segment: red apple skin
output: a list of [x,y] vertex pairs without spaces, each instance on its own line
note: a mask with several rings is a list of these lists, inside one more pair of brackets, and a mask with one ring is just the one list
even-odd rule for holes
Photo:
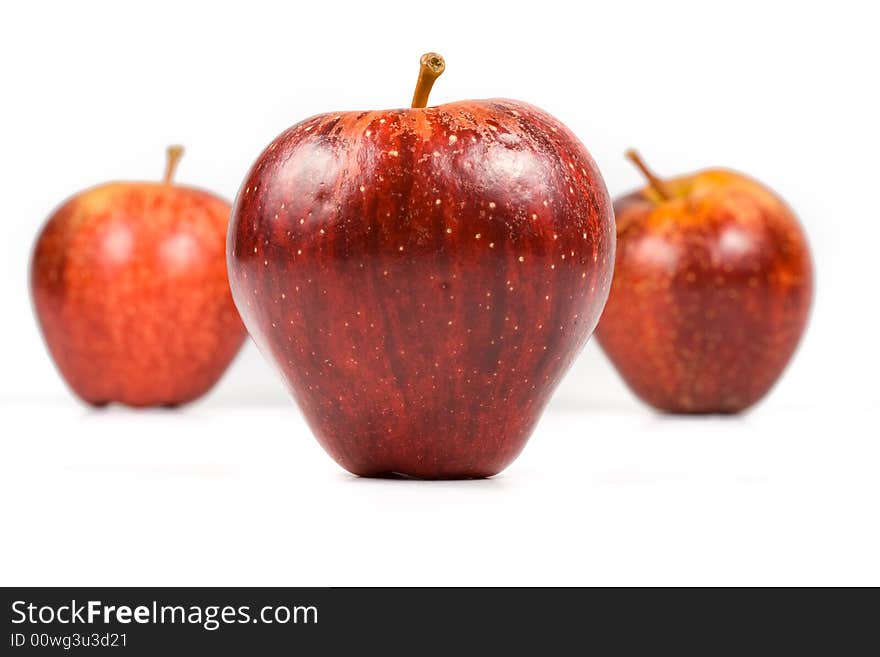
[[428,478],[481,478],[498,473],[518,456],[557,384],[594,329],[611,284],[615,239],[611,202],[598,169],[582,144],[562,124],[537,108],[517,101],[497,99],[453,103],[432,108],[326,114],[305,120],[280,135],[261,155],[244,181],[234,206],[228,246],[230,278],[234,297],[248,329],[262,351],[276,363],[320,443],[340,465],[356,475]]
[[31,285],[35,311],[49,351],[68,386],[86,402],[95,405],[117,402],[136,407],[179,405],[200,397],[215,384],[239,349],[246,334],[231,297],[226,271],[225,238],[230,208],[227,202],[211,194],[188,186],[146,183],[111,183],[88,190],[69,199],[51,215],[37,239],[32,260]]
[[635,395],[658,409],[674,413],[737,413],[753,405],[771,389],[792,357],[806,326],[812,299],[813,279],[811,258],[806,238],[795,215],[781,199],[763,185],[740,174],[723,170],[710,170],[666,181],[675,198],[663,202],[650,188],[633,192],[614,201],[619,236],[612,290],[595,335],[600,344]]

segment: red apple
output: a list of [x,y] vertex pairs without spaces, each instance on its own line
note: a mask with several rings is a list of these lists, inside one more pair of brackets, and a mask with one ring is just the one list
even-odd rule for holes
[[198,398],[213,386],[238,351],[246,334],[232,300],[226,272],[225,239],[230,208],[226,201],[208,192],[174,184],[170,180],[183,149],[171,146],[165,179],[161,182],[114,182],[95,187],[70,198],[50,216],[37,239],[32,260],[31,287],[36,314],[50,353],[70,388],[86,402],[96,405],[118,402],[137,407],[181,404]]
[[430,478],[474,478],[494,475],[520,453],[558,382],[595,327],[610,285],[615,241],[611,205],[602,177],[586,149],[564,125],[532,105],[505,99],[466,101],[425,108],[429,86],[445,66],[438,55],[424,56],[412,109],[326,113],[306,120],[285,131],[260,155],[243,183],[235,203],[228,244],[230,279],[236,303],[256,344],[279,368],[320,443],[341,466],[358,475]]
[[806,238],[793,212],[776,194],[756,181],[732,171],[713,169],[671,179],[659,179],[632,150],[628,155],[646,175],[650,186],[615,200],[618,241],[614,278],[609,298],[597,331],[597,340],[635,394],[658,409],[676,413],[734,413],[747,408],[763,397],[778,379],[793,354],[805,328],[812,299],[812,263]]

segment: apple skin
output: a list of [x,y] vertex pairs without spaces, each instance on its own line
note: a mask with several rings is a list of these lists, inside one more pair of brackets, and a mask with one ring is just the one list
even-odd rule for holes
[[644,401],[661,410],[674,413],[737,413],[756,403],[772,388],[791,358],[805,329],[811,305],[813,286],[812,262],[806,238],[795,215],[777,195],[756,181],[728,170],[709,170],[665,181],[674,197],[664,202],[651,187],[633,192],[615,201],[618,241],[614,279],[609,299],[596,332],[597,340],[633,392]]
[[518,456],[559,381],[595,327],[611,282],[615,240],[611,203],[601,175],[584,146],[561,123],[535,107],[511,99],[456,102],[431,108],[326,114],[307,119],[284,132],[261,154],[243,183],[234,206],[228,244],[230,279],[236,303],[256,344],[279,368],[319,442],[340,465],[356,475],[428,478],[482,478],[498,473]]
[[49,350],[65,381],[82,400],[98,406],[115,401],[135,407],[180,405],[200,397],[214,385],[242,345],[246,333],[231,298],[226,271],[225,238],[230,208],[227,202],[207,192],[173,184],[122,182],[94,187],[71,198],[51,215],[36,241],[31,266],[31,290],[36,314]]

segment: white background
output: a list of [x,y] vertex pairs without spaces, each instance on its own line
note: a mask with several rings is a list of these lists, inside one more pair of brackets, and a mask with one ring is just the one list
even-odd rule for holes
[[[4,3],[0,12],[0,184],[3,193],[0,370],[0,584],[358,585],[371,584],[880,584],[878,368],[878,186],[880,182],[877,16],[870,3],[488,2],[181,3]],[[33,320],[26,281],[30,248],[41,223],[61,200],[81,189],[114,178],[159,178],[168,142],[188,146],[177,178],[232,197],[251,162],[277,133],[307,116],[326,111],[403,106],[410,100],[419,55],[430,49],[445,55],[448,69],[434,89],[432,103],[502,95],[535,103],[563,120],[587,144],[615,196],[642,182],[621,153],[633,145],[664,175],[720,164],[747,172],[777,190],[799,212],[814,250],[818,289],[809,331],[785,377],[761,405],[738,419],[680,419],[657,415],[634,400],[593,343],[567,376],[520,460],[490,481],[441,483],[359,480],[341,471],[313,440],[275,373],[249,343],[211,396],[181,411],[91,411],[72,399],[50,363]]]

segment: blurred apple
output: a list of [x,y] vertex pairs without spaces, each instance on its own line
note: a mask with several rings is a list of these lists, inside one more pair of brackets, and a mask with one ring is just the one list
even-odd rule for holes
[[792,356],[805,329],[812,299],[813,281],[811,258],[806,238],[793,212],[776,194],[758,182],[734,171],[711,169],[670,179],[659,179],[632,150],[628,155],[648,178],[649,185],[615,200],[618,243],[615,271],[610,296],[596,332],[600,344],[636,396],[659,409],[676,413],[732,413],[744,410],[762,398],[775,383]]
[[85,401],[95,405],[118,402],[137,407],[181,404],[198,398],[215,384],[239,349],[246,334],[231,297],[226,270],[225,240],[230,208],[227,202],[211,193],[171,182],[182,147],[169,147],[166,175],[162,182],[114,182],[98,186],[73,196],[52,214],[37,238],[32,261],[31,286],[35,311],[47,345],[57,367],[73,391]]

